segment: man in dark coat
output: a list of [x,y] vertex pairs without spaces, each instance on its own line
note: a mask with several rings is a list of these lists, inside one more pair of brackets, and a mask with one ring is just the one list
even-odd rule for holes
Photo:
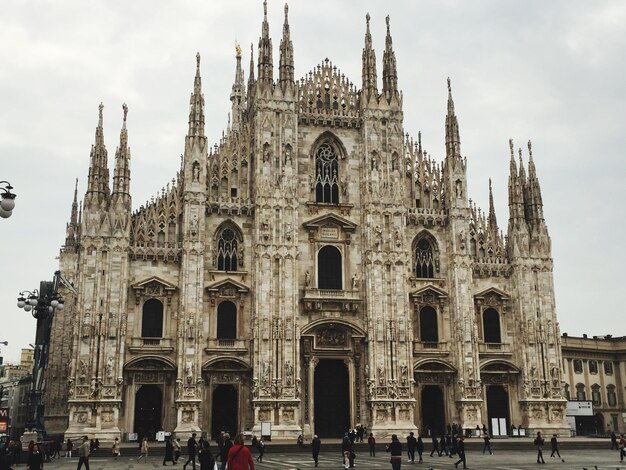
[[458,441],[457,444],[457,453],[459,457],[459,460],[454,464],[456,469],[457,467],[458,469],[458,464],[462,462],[463,464],[463,469],[467,469],[465,453],[464,442],[464,437],[460,436]]
[[318,467],[318,460],[321,446],[321,442],[318,436],[314,434],[314,438],[311,442],[312,456],[315,463],[315,467]]
[[407,435],[407,441],[408,459],[410,462],[414,462],[415,456],[415,451],[417,443],[417,441],[415,437],[413,432],[410,432],[408,437]]
[[188,439],[187,443],[188,453],[188,458],[187,462],[183,466],[183,470],[185,470],[187,465],[191,462],[194,470],[196,469],[196,465],[195,460],[197,448],[197,443],[195,438],[197,433],[192,433],[192,436]]

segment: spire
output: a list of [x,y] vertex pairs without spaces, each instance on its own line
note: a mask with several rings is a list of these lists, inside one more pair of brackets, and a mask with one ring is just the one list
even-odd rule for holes
[[123,121],[122,128],[120,132],[120,141],[119,146],[116,151],[115,160],[115,167],[113,181],[113,191],[112,198],[113,202],[124,201],[126,209],[130,210],[130,166],[129,166],[131,155],[128,146],[128,135],[126,126],[128,110],[128,107],[125,102],[122,106],[123,112]]
[[199,51],[196,55],[196,74],[194,80],[194,90],[191,95],[190,102],[189,125],[188,136],[199,136],[204,137],[204,125],[205,121],[204,112],[204,98],[201,89],[200,62],[200,55]]
[[95,133],[95,142],[91,149],[87,191],[85,198],[85,205],[95,205],[108,204],[110,192],[109,185],[109,175],[107,153],[106,147],[104,143],[103,128],[103,110],[104,106],[100,102],[98,123]]
[[489,177],[489,207],[488,222],[488,226],[489,230],[494,232],[496,234],[498,233],[498,229],[497,220],[496,216],[492,188],[492,181]]
[[460,141],[458,121],[455,112],[451,88],[451,81],[449,77],[447,80],[448,94],[447,111],[445,127],[446,143],[446,154],[448,157],[455,156],[460,158],[461,154],[460,147]]
[[529,157],[528,172],[528,179],[527,183],[528,191],[528,204],[529,222],[536,225],[544,220],[543,215],[543,206],[540,185],[536,174],[536,170],[532,154],[532,144],[529,139],[528,144]]
[[240,126],[241,118],[245,103],[245,89],[244,76],[241,64],[242,57],[240,44],[236,44],[236,66],[235,79],[232,88],[230,98],[232,105],[231,114],[232,112],[232,130],[239,130]]
[[387,29],[385,50],[383,56],[383,93],[389,104],[394,100],[398,103],[397,71],[396,59],[392,44],[392,38],[390,32],[390,18],[387,14],[386,21]]
[[78,226],[78,194],[77,190],[78,186],[78,177],[75,183],[75,188],[73,202],[72,204],[70,222],[67,224],[66,231],[65,247],[73,246],[75,245]]
[[285,15],[283,27],[283,34],[280,45],[279,72],[279,80],[284,91],[286,86],[294,83],[294,68],[293,45],[290,36],[290,30],[288,20],[288,5],[285,4],[284,9]]
[[378,95],[377,88],[377,83],[376,60],[375,53],[372,46],[372,40],[370,30],[370,16],[367,12],[366,19],[366,24],[365,43],[362,55],[362,86],[363,102],[368,103],[372,97],[375,101]]
[[259,40],[258,51],[258,80],[261,86],[273,85],[273,69],[272,46],[272,42],[269,36],[269,24],[267,18],[267,0],[264,0],[263,4],[264,10],[264,18],[262,24],[262,34]]
[[255,79],[254,72],[254,58],[253,45],[251,42],[250,47],[250,65],[249,69],[248,88],[247,96],[248,100],[248,106],[251,102],[254,94]]

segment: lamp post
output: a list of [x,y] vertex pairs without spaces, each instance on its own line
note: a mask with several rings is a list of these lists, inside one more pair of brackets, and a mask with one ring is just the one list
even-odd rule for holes
[[0,181],[0,191],[3,191],[0,195],[0,218],[8,218],[12,215],[12,211],[15,206],[15,202],[16,194],[10,192],[13,188],[8,181]]
[[64,309],[64,302],[58,292],[60,277],[60,271],[55,271],[53,281],[42,281],[38,290],[20,292],[17,301],[17,307],[29,312],[37,321],[31,389],[28,394],[26,429],[30,429],[30,439],[35,434],[39,437],[46,434],[43,420],[44,410],[43,394],[44,390],[44,373],[47,362],[51,329],[55,311]]

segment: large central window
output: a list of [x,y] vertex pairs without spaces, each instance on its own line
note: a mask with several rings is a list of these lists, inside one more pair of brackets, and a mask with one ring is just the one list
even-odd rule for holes
[[238,264],[237,243],[237,238],[234,231],[230,228],[226,228],[221,231],[218,240],[217,269],[221,271],[237,271]]
[[318,149],[316,153],[316,202],[339,204],[339,167],[337,154],[333,146],[327,143],[323,143]]

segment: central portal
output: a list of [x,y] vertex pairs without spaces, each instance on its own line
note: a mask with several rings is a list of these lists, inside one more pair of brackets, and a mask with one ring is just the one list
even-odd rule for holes
[[222,431],[229,433],[231,437],[236,435],[238,431],[238,396],[237,391],[233,385],[218,385],[215,389],[212,396],[212,409],[211,434],[213,438],[218,437]]
[[347,367],[343,360],[320,360],[315,370],[314,379],[314,406],[315,434],[319,435],[322,439],[342,436],[350,426],[349,395],[349,384]]
[[435,436],[442,436],[445,430],[445,407],[442,389],[436,385],[428,385],[423,387],[421,395],[422,428],[426,435]]
[[141,385],[135,396],[134,432],[138,434],[139,441],[145,436],[150,440],[154,440],[158,431],[162,430],[161,422],[162,412],[162,390],[156,385]]

